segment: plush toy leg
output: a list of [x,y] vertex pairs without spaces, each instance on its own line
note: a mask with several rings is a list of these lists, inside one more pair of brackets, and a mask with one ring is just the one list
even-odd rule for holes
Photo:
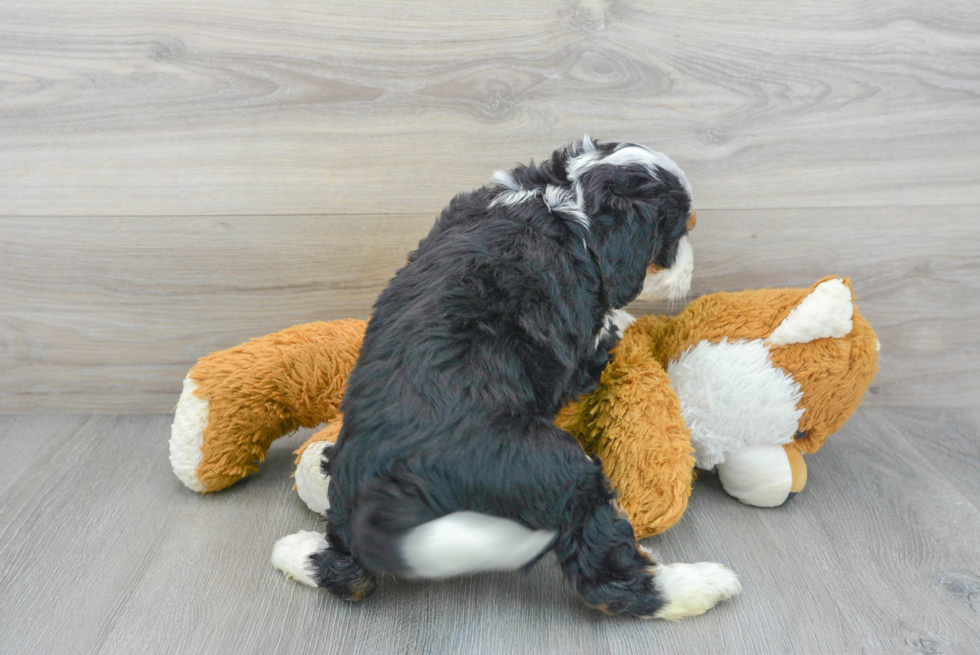
[[747,504],[762,507],[774,507],[782,504],[805,486],[807,475],[807,469],[801,453],[792,443],[783,445],[763,445],[746,447],[733,455],[729,455],[725,461],[717,466],[717,472],[723,487],[728,494]]
[[336,442],[342,423],[342,418],[339,414],[335,419],[331,420],[325,428],[317,432],[296,451],[295,487],[299,496],[314,513],[324,515],[329,506],[328,492],[329,484],[329,476],[323,469],[329,457],[330,450]]
[[678,399],[664,370],[654,358],[642,330],[627,330],[613,354],[613,359],[602,374],[597,390],[577,403],[566,406],[556,419],[556,424],[576,437],[587,453],[594,453],[600,458],[604,472],[619,493],[618,504],[628,514],[637,538],[643,538],[665,531],[680,520],[687,506],[693,477],[694,461],[689,433],[682,416]]
[[198,492],[210,492],[222,489],[258,470],[258,463],[263,461],[272,441],[301,427],[313,427],[329,420],[337,414],[347,378],[356,361],[366,325],[365,321],[345,320],[299,325],[202,358],[191,370],[184,382],[184,390],[176,408],[170,443],[170,458],[175,475],[188,487]]

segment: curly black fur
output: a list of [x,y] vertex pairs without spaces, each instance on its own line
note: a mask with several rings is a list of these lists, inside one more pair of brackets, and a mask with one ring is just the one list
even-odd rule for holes
[[[574,439],[551,422],[562,404],[594,389],[616,338],[599,338],[607,311],[625,306],[639,294],[648,265],[670,266],[686,227],[691,200],[682,180],[669,170],[633,163],[610,165],[599,163],[571,180],[568,164],[585,153],[599,159],[629,144],[584,142],[557,151],[541,165],[517,166],[504,182],[455,196],[377,301],[343,403],[344,426],[330,456],[329,542],[334,553],[313,555],[319,585],[349,599],[373,588],[373,574],[406,574],[398,539],[413,528],[444,515],[464,510],[512,519],[532,529],[556,531],[553,546],[569,580],[589,604],[611,611],[651,616],[661,604],[649,570],[653,563],[637,549],[631,526],[611,507],[612,494],[598,464],[586,458]],[[548,185],[570,202],[563,208],[546,199]],[[523,193],[521,202],[506,202],[506,193]]]

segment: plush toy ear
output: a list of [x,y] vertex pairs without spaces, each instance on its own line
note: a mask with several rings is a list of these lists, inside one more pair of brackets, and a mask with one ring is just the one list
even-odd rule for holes
[[818,282],[803,299],[774,330],[767,340],[768,345],[779,346],[808,342],[822,338],[839,338],[845,336],[851,332],[853,325],[852,319],[854,310],[852,292],[849,281],[835,276]]

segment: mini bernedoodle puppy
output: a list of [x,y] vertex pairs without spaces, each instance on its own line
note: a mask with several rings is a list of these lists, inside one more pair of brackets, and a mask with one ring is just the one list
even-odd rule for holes
[[377,301],[342,404],[343,427],[323,466],[331,477],[326,535],[306,531],[283,538],[274,547],[273,564],[292,577],[351,601],[370,595],[380,575],[434,579],[484,571],[525,569],[553,550],[569,582],[587,604],[606,612],[675,620],[701,613],[741,590],[736,574],[716,563],[659,564],[636,542],[631,525],[613,503],[614,496],[599,464],[585,455],[576,440],[551,422],[563,403],[593,390],[629,315],[618,311],[646,291],[652,297],[678,297],[688,292],[694,258],[686,235],[694,222],[690,184],[678,166],[666,155],[629,143],[597,143],[587,138],[555,152],[548,161],[494,174],[492,184],[453,199]]

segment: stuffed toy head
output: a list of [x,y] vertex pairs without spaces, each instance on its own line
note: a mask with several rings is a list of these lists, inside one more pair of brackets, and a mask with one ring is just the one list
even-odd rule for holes
[[698,468],[717,471],[725,490],[743,502],[760,506],[777,506],[804,486],[807,474],[801,453],[813,453],[854,414],[877,371],[878,341],[868,322],[858,313],[849,281],[831,276],[806,289],[770,289],[706,295],[696,300],[675,317],[651,316],[639,319],[633,327],[645,335],[648,347],[669,377],[691,436]]
[[[877,369],[878,342],[868,322],[856,311],[849,281],[832,276],[806,289],[773,289],[713,294],[697,299],[675,317],[647,316],[630,323],[594,393],[564,407],[555,422],[575,436],[588,454],[598,456],[639,538],[664,531],[683,516],[692,487],[694,468],[715,469],[726,491],[746,504],[776,506],[803,488],[807,475],[802,453],[814,453],[856,410]],[[296,484],[301,497],[319,514],[327,509],[329,480],[322,465],[340,430],[339,407],[345,381],[354,365],[367,322],[350,320],[297,326],[206,357],[189,371],[173,424],[170,447],[173,470],[187,486],[202,493],[219,490],[257,470],[272,441],[300,427],[327,425],[298,450]]]

